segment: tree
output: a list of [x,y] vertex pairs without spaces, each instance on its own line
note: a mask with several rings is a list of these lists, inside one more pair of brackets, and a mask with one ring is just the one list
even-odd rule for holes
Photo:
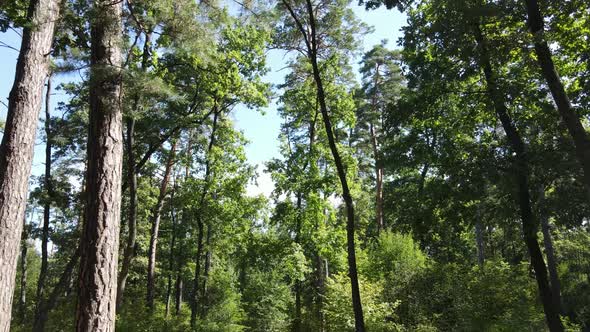
[[53,39],[55,22],[59,19],[59,0],[32,0],[29,5],[27,19],[30,25],[24,29],[22,42],[17,65],[14,83],[10,93],[7,118],[0,148],[0,247],[0,278],[2,282],[0,294],[0,331],[8,331],[10,327],[12,302],[15,284],[15,276],[25,208],[27,187],[31,168],[38,116],[40,111],[43,84],[47,76],[49,68],[49,56]]
[[120,100],[121,96],[121,66],[122,60],[120,47],[122,31],[121,20],[121,3],[98,0],[93,2],[94,14],[91,26],[90,116],[88,138],[88,166],[86,178],[87,197],[81,243],[81,257],[79,277],[79,290],[76,321],[76,330],[95,330],[114,331],[116,314],[117,265],[118,257],[122,164],[122,116]]
[[[286,0],[281,3],[280,9],[288,13],[289,22],[285,24],[283,33],[292,39],[286,41],[284,47],[290,50],[294,49],[302,53],[307,59],[311,66],[311,70],[316,86],[317,98],[330,148],[341,184],[342,196],[346,206],[347,226],[347,242],[349,273],[352,289],[352,300],[355,317],[355,327],[357,331],[365,331],[356,264],[355,241],[355,216],[353,200],[348,183],[347,172],[334,136],[334,130],[324,88],[324,80],[319,61],[327,61],[321,65],[335,65],[330,62],[336,60],[340,50],[346,52],[346,46],[352,51],[354,42],[345,38],[351,38],[354,33],[362,32],[362,28],[345,8],[347,2],[338,2],[333,8],[327,9],[327,4],[321,3],[314,4],[310,1],[292,3]],[[345,19],[352,20],[347,24],[343,23]],[[340,34],[345,35],[344,40],[340,40]],[[340,48],[335,50],[336,45]]]

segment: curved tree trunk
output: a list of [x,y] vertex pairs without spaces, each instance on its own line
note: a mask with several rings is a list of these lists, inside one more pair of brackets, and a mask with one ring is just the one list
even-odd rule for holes
[[114,331],[116,316],[117,274],[121,193],[122,152],[121,71],[121,59],[122,27],[121,22],[122,2],[105,0],[94,0],[94,16],[91,22],[91,50],[90,105],[86,184],[87,188],[86,203],[86,217],[82,233],[79,284],[76,324],[76,331]]
[[59,0],[30,0],[28,12],[28,20],[32,24],[24,29],[21,47],[17,63],[14,83],[9,97],[7,118],[0,148],[0,332],[7,332],[10,328],[13,295],[15,286],[15,277],[20,245],[27,194],[28,180],[31,169],[37,125],[41,106],[43,85],[49,69],[49,56],[53,39],[55,23],[59,15]]
[[528,16],[528,25],[534,39],[534,46],[538,64],[546,81],[561,117],[569,132],[573,140],[577,158],[582,167],[584,175],[584,184],[586,188],[589,199],[590,197],[590,139],[578,116],[572,107],[571,103],[567,95],[563,84],[553,61],[551,51],[544,37],[544,20],[537,0],[525,0]]
[[520,209],[524,238],[535,274],[536,279],[548,326],[551,332],[563,332],[563,326],[560,319],[558,309],[553,306],[554,301],[547,275],[547,270],[537,238],[537,228],[538,224],[533,214],[531,203],[529,185],[529,164],[525,144],[521,136],[510,117],[502,96],[499,90],[495,76],[493,72],[486,44],[479,25],[475,25],[476,40],[480,49],[480,60],[487,84],[487,94],[501,122],[509,142],[515,154],[514,169],[514,175],[516,179],[518,191],[517,198]]
[[148,262],[147,285],[147,305],[151,312],[154,308],[155,280],[155,274],[156,254],[161,214],[165,198],[167,193],[167,189],[171,171],[174,161],[176,145],[176,141],[173,141],[169,157],[166,166],[164,175],[161,184],[158,200],[153,212],[153,218],[150,236],[150,244],[148,252]]

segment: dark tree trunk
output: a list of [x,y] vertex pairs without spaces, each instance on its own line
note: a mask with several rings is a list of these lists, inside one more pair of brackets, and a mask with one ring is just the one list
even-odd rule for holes
[[567,128],[573,140],[577,157],[583,169],[584,177],[584,182],[589,198],[590,196],[590,140],[584,127],[583,126],[579,117],[574,110],[568,97],[560,77],[553,61],[551,51],[544,37],[544,20],[537,0],[525,0],[528,16],[528,25],[534,39],[534,45],[538,64],[546,81],[561,117]]
[[176,141],[173,141],[172,145],[161,184],[157,203],[153,211],[153,215],[152,226],[150,236],[150,244],[148,252],[148,263],[147,286],[147,305],[150,311],[153,311],[154,307],[155,281],[155,269],[157,245],[159,233],[159,229],[162,209],[167,192],[167,188],[175,157]]
[[[316,84],[318,100],[331,152],[333,156],[342,189],[342,196],[345,203],[347,220],[346,233],[347,231],[347,250],[348,256],[349,276],[351,281],[353,310],[355,319],[355,332],[365,332],[365,327],[358,278],[356,262],[355,241],[355,217],[353,200],[351,195],[346,176],[346,170],[339,153],[334,135],[333,128],[329,114],[321,75],[317,60],[318,48],[316,38],[314,10],[311,1],[307,0],[307,12],[309,16],[310,32],[311,39],[308,44],[308,57],[312,66],[314,80]],[[303,35],[306,36],[305,30],[301,27]]]
[[203,278],[203,284],[201,293],[202,295],[200,316],[203,320],[205,318],[207,313],[209,304],[208,293],[208,283],[211,266],[211,261],[212,255],[211,246],[212,226],[209,222],[207,226],[207,231],[205,243],[206,251],[205,256],[205,260]]
[[545,199],[545,188],[541,185],[539,203],[540,219],[544,245],[547,258],[547,262],[553,298],[554,303],[553,304],[555,308],[559,308],[559,313],[564,313],[561,297],[561,290],[560,281],[557,269],[557,265],[551,232],[549,222],[549,217],[545,208],[544,209]]
[[[135,251],[137,234],[137,206],[138,202],[137,185],[137,176],[138,168],[135,161],[135,148],[134,135],[136,119],[135,121],[135,114],[131,114],[127,119],[126,124],[127,129],[126,146],[128,156],[127,171],[127,182],[129,186],[129,194],[128,229],[128,236],[126,245],[123,256],[121,271],[118,277],[117,298],[117,310],[119,310],[122,304],[126,285],[126,281],[128,276],[132,261],[135,255]],[[150,55],[151,45],[151,32],[147,32],[143,50],[141,69],[146,72]],[[139,108],[140,96],[136,95],[134,101],[133,112],[137,112]]]
[[41,309],[43,307],[45,282],[48,269],[48,253],[49,231],[50,218],[51,200],[53,195],[51,175],[52,153],[52,140],[51,125],[50,106],[51,84],[51,74],[49,74],[47,81],[47,87],[45,99],[45,125],[44,127],[46,136],[45,159],[45,166],[44,183],[46,195],[44,204],[41,249],[41,265],[38,280],[36,297],[35,320],[38,322]]
[[524,142],[510,117],[492,69],[486,43],[480,27],[476,23],[475,32],[476,40],[480,49],[480,63],[483,69],[487,85],[487,94],[501,122],[511,147],[515,154],[514,170],[518,191],[517,196],[520,209],[524,238],[535,274],[540,295],[543,304],[546,320],[550,331],[564,331],[559,315],[558,309],[553,306],[553,297],[547,275],[547,270],[537,238],[537,222],[534,217],[532,209],[529,188],[529,163]]
[[315,256],[316,264],[316,269],[315,267],[316,275],[316,314],[318,322],[318,332],[325,332],[325,317],[323,309],[323,300],[325,296],[325,285],[326,277],[324,261],[320,255],[317,252]]
[[53,39],[55,22],[58,20],[60,0],[30,0],[28,12],[28,21],[32,24],[24,28],[21,47],[16,67],[15,79],[9,96],[7,117],[0,149],[0,332],[7,332],[10,328],[12,306],[17,262],[18,258],[27,196],[28,180],[30,174],[38,120],[41,107],[43,85],[49,69],[49,56]]
[[33,331],[38,332],[45,331],[45,325],[48,319],[49,312],[55,308],[60,297],[69,287],[73,274],[74,269],[77,265],[80,254],[80,247],[78,247],[66,265],[57,283],[46,301],[43,301],[41,306],[36,314],[33,326]]
[[90,105],[86,184],[87,188],[86,203],[86,214],[82,235],[76,327],[76,331],[114,331],[116,317],[117,271],[119,240],[123,140],[122,136],[121,87],[121,60],[122,28],[121,21],[122,3],[104,0],[95,0],[93,8],[94,17],[91,21],[91,48]]
[[194,328],[196,324],[197,315],[199,311],[200,300],[199,296],[201,272],[201,260],[203,249],[204,224],[202,219],[202,215],[206,202],[206,198],[208,194],[211,178],[211,164],[210,153],[214,145],[216,140],[215,136],[216,134],[219,112],[216,110],[217,106],[215,108],[210,139],[207,151],[204,181],[204,185],[199,202],[197,216],[198,235],[197,242],[197,253],[195,259],[195,276],[193,282],[193,290],[191,298],[191,318],[190,325]]
[[172,279],[174,268],[174,263],[176,240],[176,234],[177,230],[176,221],[176,217],[174,203],[174,194],[176,190],[176,175],[174,178],[174,186],[171,195],[171,219],[172,223],[171,236],[170,248],[169,257],[169,265],[167,281],[166,310],[166,317],[168,317],[170,313],[170,308],[172,300]]
[[482,219],[481,207],[478,207],[477,210],[476,217],[475,230],[477,250],[477,259],[479,267],[483,267],[485,262],[485,257],[484,246],[485,248],[484,239],[484,228],[483,224]]

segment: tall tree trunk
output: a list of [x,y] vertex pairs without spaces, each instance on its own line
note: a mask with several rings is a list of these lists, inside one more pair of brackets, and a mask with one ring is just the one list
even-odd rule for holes
[[[295,295],[295,316],[293,321],[293,325],[292,332],[300,332],[302,327],[302,303],[301,298],[302,288],[302,284],[300,280],[296,280],[294,285]],[[296,208],[297,214],[295,236],[294,242],[297,244],[301,244],[300,242],[302,222],[302,193],[298,191],[297,195]],[[306,163],[305,167],[308,165]],[[311,142],[311,136],[310,139]]]
[[560,281],[557,269],[557,265],[551,232],[549,222],[549,217],[547,211],[544,206],[545,202],[545,190],[544,186],[541,186],[540,191],[539,206],[541,226],[546,256],[553,298],[554,303],[553,304],[555,308],[559,308],[560,313],[564,313],[562,302]]
[[16,67],[15,79],[9,96],[8,109],[4,133],[0,147],[0,332],[7,332],[10,328],[13,295],[15,286],[16,267],[18,258],[27,196],[28,180],[30,174],[37,126],[42,99],[43,85],[49,69],[49,56],[54,34],[54,27],[59,15],[59,0],[30,0],[28,12],[28,26],[24,28],[21,47]]
[[316,274],[316,312],[318,323],[318,332],[325,332],[325,317],[323,309],[323,300],[325,296],[325,287],[326,277],[324,261],[318,252],[315,256]]
[[535,52],[537,56],[537,61],[555,102],[562,119],[566,126],[573,140],[577,157],[583,169],[584,177],[584,182],[589,199],[590,197],[590,139],[578,116],[572,107],[571,103],[567,95],[563,84],[553,61],[551,51],[544,37],[544,20],[537,0],[525,0],[528,16],[528,25],[534,39]]
[[49,312],[55,308],[60,297],[68,288],[71,281],[74,269],[77,265],[80,254],[80,247],[78,247],[74,253],[73,253],[65,267],[57,283],[53,289],[47,300],[42,302],[40,307],[35,316],[35,319],[33,325],[33,331],[38,332],[45,331],[45,324],[47,323]]
[[20,283],[19,306],[19,318],[22,325],[26,322],[26,300],[27,278],[27,255],[28,247],[27,243],[28,235],[26,224],[26,220],[27,219],[23,218],[24,226],[24,231],[22,232],[21,247],[21,278]]
[[478,206],[476,214],[475,231],[476,238],[477,254],[477,259],[479,267],[483,267],[485,262],[484,243],[484,228],[482,218],[481,206]]
[[178,264],[176,276],[175,287],[175,314],[177,317],[180,313],[181,308],[182,304],[183,284],[182,276],[181,271],[181,264]]
[[[128,155],[127,182],[129,186],[130,198],[128,216],[128,236],[126,246],[124,252],[121,271],[118,277],[117,298],[117,310],[119,310],[122,304],[126,285],[126,281],[128,276],[132,261],[135,255],[135,251],[137,234],[137,207],[138,203],[137,184],[137,174],[138,168],[135,159],[135,150],[134,135],[136,119],[135,121],[135,114],[131,114],[127,119],[126,124],[127,129],[126,140],[126,147]],[[142,57],[141,68],[144,73],[147,69],[151,47],[151,31],[147,31],[145,36],[145,40]],[[133,112],[137,112],[139,108],[140,96],[136,95],[134,99]]]
[[376,220],[378,234],[384,227],[383,208],[383,181],[384,169],[380,161],[378,148],[377,137],[374,127],[371,122],[369,125],[371,140],[373,150],[375,166],[376,186],[375,198],[376,202]]
[[203,248],[204,224],[202,218],[202,212],[203,212],[210,185],[211,169],[211,164],[210,153],[216,141],[216,135],[219,113],[217,110],[217,104],[213,107],[215,108],[210,139],[207,151],[205,166],[204,186],[200,197],[197,215],[198,236],[197,241],[197,253],[195,259],[195,276],[193,282],[193,292],[191,298],[191,319],[190,324],[193,329],[196,325],[196,321],[199,310],[200,301],[199,296],[201,272],[201,260]]
[[176,234],[177,230],[175,209],[174,204],[174,194],[176,190],[176,174],[174,177],[174,186],[172,191],[170,200],[171,202],[171,218],[172,224],[171,237],[169,257],[169,264],[167,285],[166,306],[166,317],[168,317],[170,312],[170,308],[172,300],[172,279],[174,268],[175,247],[176,243]]
[[122,159],[122,144],[121,79],[121,62],[122,27],[121,22],[122,2],[115,2],[108,0],[95,0],[93,7],[95,15],[91,21],[91,51],[90,104],[86,186],[87,186],[86,214],[82,235],[76,327],[77,331],[114,331],[116,316],[117,275],[121,195]]
[[[309,22],[311,30],[310,34],[311,38],[308,49],[308,57],[312,66],[314,80],[317,88],[317,96],[331,152],[333,156],[342,189],[342,196],[346,206],[347,224],[346,228],[347,236],[347,251],[348,257],[349,275],[351,282],[353,311],[355,319],[355,332],[365,332],[365,327],[358,278],[356,262],[355,241],[355,217],[353,199],[347,182],[346,171],[337,147],[332,125],[327,106],[323,83],[317,60],[318,48],[316,38],[314,10],[312,5],[311,0],[307,0],[307,10],[309,17]],[[301,27],[304,37],[306,34],[305,30]]]
[[201,307],[200,316],[203,320],[205,318],[208,311],[209,302],[208,297],[208,284],[211,266],[211,262],[212,254],[211,246],[212,226],[210,221],[207,226],[207,230],[205,244],[206,251],[205,256],[205,260],[203,278],[203,282],[201,294],[202,294]]
[[44,183],[46,195],[44,204],[41,249],[41,264],[37,287],[36,298],[35,321],[39,320],[40,311],[43,306],[45,281],[46,279],[48,268],[48,253],[49,231],[50,218],[51,200],[53,195],[51,175],[52,155],[52,140],[51,125],[50,106],[51,84],[52,77],[50,72],[47,81],[47,87],[45,99],[45,125],[44,127],[46,136],[45,159],[45,168]]
[[152,226],[150,236],[150,244],[148,252],[148,262],[147,285],[147,305],[150,311],[153,311],[154,307],[155,281],[155,273],[156,255],[159,229],[162,209],[167,192],[167,188],[175,156],[176,142],[175,140],[172,144],[161,185],[157,203],[153,211],[153,215]]
[[540,295],[543,305],[546,319],[550,332],[563,331],[563,326],[560,319],[558,309],[553,306],[553,297],[547,275],[547,270],[537,238],[537,222],[534,217],[531,205],[529,186],[529,163],[524,142],[510,117],[492,69],[488,51],[483,34],[478,24],[475,24],[475,35],[480,51],[480,62],[483,69],[487,85],[487,94],[501,122],[509,142],[515,154],[514,173],[517,182],[518,194],[518,202],[520,209],[524,238],[535,274]]

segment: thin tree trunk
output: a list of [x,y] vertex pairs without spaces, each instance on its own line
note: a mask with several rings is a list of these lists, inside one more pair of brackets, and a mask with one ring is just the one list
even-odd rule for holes
[[26,224],[26,220],[27,219],[23,218],[24,226],[24,231],[22,232],[21,247],[21,278],[20,283],[19,306],[19,318],[22,325],[26,322],[26,300],[27,278],[27,255],[28,247],[27,243],[28,235]]
[[316,312],[318,323],[318,332],[325,332],[325,316],[323,310],[323,300],[325,296],[325,268],[324,261],[318,252],[315,256],[316,264]]
[[150,311],[153,311],[154,307],[155,281],[155,273],[156,255],[159,230],[162,209],[167,192],[167,189],[171,171],[174,162],[176,146],[176,140],[172,144],[161,185],[157,203],[154,209],[153,214],[152,226],[150,236],[150,244],[148,252],[148,262],[147,285],[147,305]]
[[[302,286],[300,280],[296,280],[294,285],[295,291],[295,316],[293,322],[293,332],[301,332],[302,314],[302,303],[301,298]],[[295,243],[300,244],[301,229],[302,219],[302,193],[298,191],[297,196],[296,207],[297,215],[295,235]]]
[[211,164],[210,153],[214,145],[216,140],[215,136],[216,134],[219,112],[216,110],[214,114],[212,129],[206,157],[205,168],[204,186],[201,194],[197,216],[198,235],[197,240],[197,253],[195,259],[195,276],[193,282],[193,292],[191,298],[191,319],[190,323],[192,328],[196,327],[196,322],[200,301],[199,296],[201,272],[201,261],[203,246],[204,224],[202,218],[202,214],[210,186],[211,168]]
[[528,25],[534,39],[534,45],[538,64],[546,81],[561,117],[567,128],[573,140],[577,157],[583,169],[584,177],[584,182],[587,192],[589,198],[590,196],[590,139],[585,129],[582,124],[579,116],[575,112],[553,61],[551,51],[544,37],[544,20],[537,0],[525,0],[528,16]]
[[475,28],[476,40],[480,49],[480,60],[487,84],[487,93],[506,133],[509,142],[515,154],[514,171],[518,189],[518,202],[520,209],[524,238],[534,271],[548,326],[551,332],[563,331],[563,326],[560,319],[558,309],[553,306],[553,297],[547,275],[547,270],[537,238],[537,224],[532,211],[529,188],[529,167],[525,144],[508,113],[504,100],[497,85],[496,78],[493,72],[486,44],[480,27],[476,23]]
[[28,12],[28,20],[31,24],[23,29],[22,43],[16,67],[15,79],[9,96],[8,109],[4,133],[0,147],[0,332],[8,332],[10,327],[17,261],[18,260],[27,195],[28,181],[30,175],[38,120],[41,107],[43,86],[49,70],[49,56],[54,34],[54,27],[59,15],[59,0],[30,0]]
[[[129,185],[130,198],[128,216],[128,234],[127,243],[124,252],[121,271],[118,277],[117,298],[117,310],[119,310],[122,304],[126,285],[126,281],[128,276],[132,261],[135,255],[135,251],[137,234],[137,207],[138,203],[137,184],[137,166],[135,160],[135,147],[134,136],[136,119],[133,113],[127,118],[126,125],[127,129],[126,146],[128,155],[127,182]],[[149,30],[146,34],[142,58],[141,69],[144,73],[147,69],[151,47],[151,33]],[[139,108],[140,96],[136,94],[132,111],[137,112]]]
[[484,228],[482,220],[482,215],[481,208],[482,207],[478,206],[476,214],[475,231],[476,238],[477,254],[477,259],[479,267],[483,267],[485,262],[484,241]]
[[[349,275],[351,282],[353,311],[355,319],[355,332],[365,332],[365,327],[360,292],[356,262],[355,241],[355,217],[353,199],[348,185],[345,168],[341,158],[339,152],[334,135],[333,128],[328,111],[322,78],[317,61],[318,48],[316,38],[314,10],[312,5],[311,0],[307,0],[307,9],[311,31],[310,35],[311,39],[308,49],[308,56],[312,66],[314,80],[317,88],[317,95],[330,149],[333,156],[341,186],[343,191],[342,196],[346,206],[347,224],[346,228],[347,236],[347,249],[348,257]],[[305,30],[301,30],[304,35],[306,35]]]
[[182,304],[183,282],[181,272],[181,265],[179,264],[176,277],[175,286],[175,315],[178,316],[180,312]]
[[47,80],[47,84],[45,100],[45,125],[44,127],[46,136],[45,159],[45,170],[44,181],[46,196],[44,204],[41,249],[41,265],[37,285],[35,316],[35,321],[39,320],[40,311],[43,306],[45,281],[46,279],[48,268],[48,253],[49,231],[50,218],[51,200],[53,195],[51,175],[52,155],[52,141],[50,107],[51,83],[52,78],[50,73]]
[[200,317],[203,319],[205,318],[208,310],[209,301],[208,298],[208,282],[211,266],[211,259],[212,253],[211,248],[211,244],[212,228],[211,223],[208,223],[207,228],[206,240],[205,241],[205,246],[207,250],[205,254],[205,263],[204,268],[203,279],[201,307]]
[[86,184],[87,188],[86,215],[82,235],[76,327],[76,331],[114,331],[116,316],[117,274],[119,239],[123,140],[122,136],[121,77],[121,62],[122,27],[121,22],[122,2],[115,2],[108,0],[95,0],[93,7],[94,18],[91,22],[91,54],[90,105]]
[[55,308],[60,297],[67,289],[71,281],[72,275],[80,257],[80,247],[78,247],[74,253],[73,253],[65,267],[57,283],[46,301],[43,301],[35,317],[35,320],[33,326],[33,331],[40,332],[45,331],[45,324],[47,323],[49,312]]
[[553,302],[554,307],[559,308],[559,313],[564,313],[561,296],[561,290],[560,281],[557,269],[557,265],[553,243],[552,239],[547,211],[544,206],[545,202],[545,190],[544,186],[541,186],[540,191],[539,206],[541,226],[545,251],[547,258],[547,262],[553,298],[554,304]]
[[176,174],[174,177],[174,186],[172,191],[170,200],[171,202],[171,220],[172,222],[171,239],[169,257],[169,264],[167,285],[166,306],[166,317],[168,317],[170,312],[170,308],[172,300],[172,276],[174,269],[174,262],[176,239],[176,217],[174,203],[174,194],[176,190]]

